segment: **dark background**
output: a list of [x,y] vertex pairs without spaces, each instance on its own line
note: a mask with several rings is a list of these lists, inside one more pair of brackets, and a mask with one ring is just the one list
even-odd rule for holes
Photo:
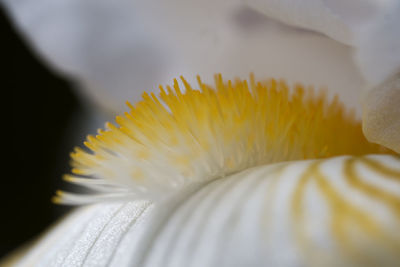
[[[2,123],[2,131],[7,133],[3,140],[5,147],[11,147],[3,150],[7,160],[3,164],[3,169],[0,187],[3,207],[0,222],[0,257],[32,239],[46,229],[48,225],[65,212],[68,208],[51,204],[51,198],[56,189],[60,188],[61,175],[69,171],[68,160],[68,151],[72,150],[72,145],[65,141],[68,127],[73,123],[73,117],[78,116],[82,108],[73,90],[72,85],[49,70],[31,50],[15,29],[6,14],[0,9],[0,19],[2,51],[2,89],[3,119],[11,119],[11,124]],[[12,100],[11,104],[6,96],[11,91]]]

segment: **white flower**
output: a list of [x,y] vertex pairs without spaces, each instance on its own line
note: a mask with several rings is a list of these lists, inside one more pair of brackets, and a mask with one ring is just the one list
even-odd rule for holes
[[[217,93],[210,92],[203,82],[199,86],[203,93],[187,90],[185,95],[161,94],[166,106],[149,97],[132,108],[131,114],[117,118],[120,128],[111,125],[96,138],[90,137],[87,144],[94,154],[77,151],[73,155],[74,175],[67,180],[94,189],[96,196],[60,193],[56,200],[75,203],[115,200],[80,208],[62,221],[15,263],[20,266],[394,266],[400,261],[400,159],[396,154],[379,155],[371,153],[389,152],[364,140],[359,123],[341,106],[325,97],[315,98],[307,91],[304,98],[290,98],[283,89],[285,84],[254,84],[237,83],[227,87],[217,78]],[[339,90],[347,105],[358,108],[357,99],[362,89],[376,88],[367,96],[364,120],[370,137],[399,152],[398,79],[399,60],[397,26],[399,7],[398,1],[356,1],[352,7],[345,1],[255,1],[248,1],[251,8],[238,1],[189,2],[185,1],[148,1],[139,3],[127,0],[112,1],[74,0],[9,1],[4,2],[34,46],[54,67],[77,80],[91,97],[106,109],[118,110],[123,100],[132,99],[136,102],[141,89],[149,89],[181,74],[191,78],[195,72],[206,78],[217,72],[229,77],[246,76],[252,71],[259,80],[273,76]],[[287,23],[324,33],[346,45],[317,34],[278,24],[260,13],[265,13]]]

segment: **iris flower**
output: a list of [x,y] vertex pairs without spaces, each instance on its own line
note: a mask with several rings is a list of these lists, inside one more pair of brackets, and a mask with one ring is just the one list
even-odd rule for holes
[[[215,1],[208,3],[147,1],[139,4],[131,1],[43,1],[50,13],[44,8],[31,10],[37,3],[26,1],[8,1],[7,6],[34,46],[59,70],[75,78],[100,106],[109,110],[118,110],[116,103],[120,98],[133,99],[134,104],[128,103],[129,110],[85,142],[86,149],[78,148],[72,153],[72,171],[65,179],[89,190],[82,192],[58,191],[54,199],[58,203],[83,205],[63,219],[14,262],[18,266],[396,266],[400,260],[400,148],[399,82],[400,50],[398,28],[400,5],[399,1],[301,1],[247,1],[246,5],[236,2]],[[147,92],[138,100],[140,88],[154,88],[153,82],[165,83],[165,79],[183,74],[190,79],[195,71],[198,81],[174,80],[171,86],[161,86],[159,93]],[[231,78],[253,72],[247,79],[224,80],[221,75],[214,75],[214,82],[200,80],[218,72]],[[322,33],[327,36],[278,24],[271,17],[290,25]],[[328,87],[325,92],[311,88],[308,84]],[[360,109],[355,99],[363,99],[362,126]],[[330,89],[338,89],[339,97],[333,97]],[[271,75],[287,79],[270,79]],[[42,12],[41,21],[34,23]],[[304,85],[292,83],[300,80]]]

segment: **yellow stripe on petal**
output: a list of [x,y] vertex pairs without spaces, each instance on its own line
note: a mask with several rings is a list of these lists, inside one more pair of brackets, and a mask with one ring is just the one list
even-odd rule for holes
[[[337,163],[333,163],[336,159],[315,161],[309,164],[305,171],[299,173],[298,183],[295,188],[292,200],[292,217],[294,225],[294,232],[299,248],[308,260],[316,266],[320,266],[327,258],[332,251],[315,251],[316,244],[312,242],[312,231],[319,232],[315,229],[307,230],[307,223],[311,221],[308,214],[310,206],[305,205],[306,187],[314,182],[322,202],[326,205],[329,219],[323,223],[332,236],[332,240],[338,250],[338,258],[347,259],[357,266],[382,266],[386,262],[400,262],[400,182],[398,178],[394,194],[380,187],[389,182],[387,168],[384,157],[374,159],[370,157],[340,158]],[[375,184],[369,184],[363,180],[360,170],[367,168],[365,164],[356,169],[355,164],[359,162],[374,162],[376,168],[372,179]],[[393,157],[390,159],[400,167],[400,157]],[[393,179],[397,173],[389,172]],[[373,212],[381,211],[381,216]],[[326,165],[322,172],[321,165]],[[340,180],[343,186],[338,186]],[[368,207],[369,203],[373,206]]]

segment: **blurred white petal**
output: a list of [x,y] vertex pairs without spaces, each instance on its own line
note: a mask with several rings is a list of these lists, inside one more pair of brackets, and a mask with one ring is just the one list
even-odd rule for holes
[[212,80],[213,74],[221,72],[226,77],[246,77],[253,71],[258,79],[273,77],[284,78],[291,82],[300,82],[318,87],[322,86],[342,93],[347,106],[358,107],[358,97],[363,84],[362,78],[353,62],[350,48],[326,37],[279,24],[260,13],[245,6],[239,1],[182,1],[82,0],[6,0],[5,4],[17,25],[40,54],[55,67],[80,82],[86,90],[85,94],[106,109],[120,112],[126,100],[136,101],[144,90],[157,90],[157,85],[170,83],[172,77],[183,75],[189,79],[198,73],[207,82]]
[[371,19],[361,27],[356,30],[357,39],[355,42],[356,51],[355,52],[355,60],[357,64],[370,86],[370,89],[382,83],[394,75],[400,75],[400,1],[382,1],[389,3],[375,19]]
[[[336,10],[331,9],[329,4],[342,3],[343,1],[305,0],[307,1],[283,0],[245,0],[249,5],[260,12],[264,13],[269,16],[283,22],[294,26],[321,32],[332,38],[347,44],[352,44],[353,36],[351,30],[344,20]],[[356,2],[362,5],[362,1],[351,1]],[[370,1],[363,1],[367,3]]]
[[320,32],[334,39],[349,45],[356,49],[356,61],[366,80],[373,86],[379,84],[392,75],[400,70],[400,29],[398,26],[400,23],[400,2],[393,0],[355,0],[351,1],[343,0],[308,0],[304,1],[282,0],[247,0],[250,6],[276,19],[295,26]]
[[391,156],[371,156],[361,157],[340,157],[324,160],[303,161],[277,164],[255,168],[186,191],[164,203],[154,204],[139,202],[100,204],[82,208],[72,214],[46,236],[20,261],[18,266],[147,266],[342,266],[396,266],[400,259],[400,205],[400,158]]

